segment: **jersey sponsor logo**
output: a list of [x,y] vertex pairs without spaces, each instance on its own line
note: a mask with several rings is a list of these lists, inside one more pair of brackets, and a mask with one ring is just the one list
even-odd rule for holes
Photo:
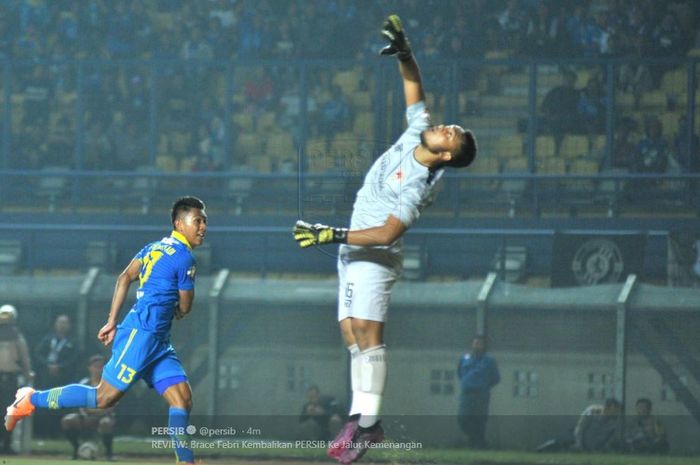
[[396,180],[401,181],[403,178],[403,173],[401,169],[400,169],[394,173],[394,176]]
[[196,271],[196,266],[194,265],[188,269],[187,272],[187,276],[194,280],[195,279]]

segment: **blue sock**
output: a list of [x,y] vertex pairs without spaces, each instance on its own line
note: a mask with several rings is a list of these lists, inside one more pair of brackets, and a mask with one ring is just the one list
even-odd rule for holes
[[38,408],[47,408],[51,409],[68,408],[77,408],[81,407],[88,408],[96,408],[97,404],[97,388],[81,384],[73,384],[65,386],[42,391],[37,391],[33,393],[30,400],[33,405]]
[[168,425],[171,430],[179,434],[174,434],[171,436],[175,450],[177,462],[194,462],[194,456],[193,452],[189,447],[189,440],[185,431],[188,425],[189,419],[189,413],[185,409],[174,407],[170,407],[169,412],[169,420]]

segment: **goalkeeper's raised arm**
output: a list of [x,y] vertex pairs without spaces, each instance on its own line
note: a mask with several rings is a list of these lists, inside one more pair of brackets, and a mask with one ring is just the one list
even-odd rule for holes
[[397,15],[391,15],[386,20],[381,30],[381,35],[390,43],[380,51],[380,55],[385,55],[396,56],[399,61],[399,69],[403,79],[404,89],[404,93],[407,107],[425,99],[420,72],[414,57],[408,40],[402,26],[400,19]]

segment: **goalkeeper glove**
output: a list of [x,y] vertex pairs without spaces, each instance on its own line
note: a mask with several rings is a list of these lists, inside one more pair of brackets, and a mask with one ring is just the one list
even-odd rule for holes
[[318,223],[313,225],[298,219],[293,230],[294,238],[302,249],[315,245],[333,243],[347,243],[347,237],[348,229],[344,228],[335,228]]
[[380,52],[381,55],[396,55],[400,61],[407,61],[411,59],[412,55],[410,45],[403,31],[400,19],[397,15],[390,15],[386,20],[381,30],[381,34],[389,41],[389,45],[385,46]]

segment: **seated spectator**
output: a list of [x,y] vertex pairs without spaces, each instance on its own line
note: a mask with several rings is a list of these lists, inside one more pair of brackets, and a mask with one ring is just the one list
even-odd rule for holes
[[[88,409],[82,408],[76,413],[71,413],[64,416],[61,421],[61,427],[72,447],[74,460],[78,458],[78,451],[81,441],[87,441],[97,432],[105,449],[106,460],[113,460],[113,433],[115,422],[114,408],[102,409]],[[93,355],[88,362],[88,376],[80,380],[79,384],[91,386],[96,386],[101,382],[102,372],[106,359],[101,355]]]
[[692,147],[690,147],[688,117],[684,114],[679,117],[678,131],[674,137],[673,146],[675,159],[678,164],[681,172],[694,173],[700,171],[700,156],[698,152],[700,149],[700,139],[696,133],[692,134]]
[[579,451],[600,452],[609,452],[621,450],[620,437],[622,406],[618,400],[610,398],[605,401],[604,405],[593,404],[588,407],[582,412],[574,429],[574,449]]
[[617,131],[615,135],[611,156],[610,167],[629,170],[632,165],[632,161],[636,150],[635,135],[637,125],[634,119],[627,117],[623,117],[616,127]]
[[50,109],[50,103],[53,98],[53,94],[47,66],[34,66],[29,77],[27,78],[23,89],[25,117],[31,120],[36,124],[48,124]]
[[[634,97],[634,102],[635,108],[639,108],[643,94],[652,90],[654,86],[654,79],[649,65],[641,61],[633,61],[622,64],[619,69],[618,82],[621,90],[626,93],[631,93]],[[644,37],[638,34],[635,34],[624,38],[630,42],[624,45],[631,47],[630,56],[643,60],[645,52],[645,46]]]
[[676,17],[671,11],[666,11],[661,22],[656,25],[651,32],[651,50],[654,55],[663,57],[676,56],[683,56],[687,48],[683,40],[683,33]]
[[602,132],[605,126],[606,106],[606,97],[603,88],[602,77],[598,74],[594,74],[589,79],[584,89],[580,90],[578,104],[578,115],[583,126],[583,132],[590,136],[590,135]]
[[522,39],[525,34],[527,16],[527,12],[523,7],[522,3],[517,0],[508,0],[506,7],[497,17],[498,24],[500,25],[501,33],[506,36],[509,49],[515,49],[526,42]]
[[632,425],[628,425],[627,436],[626,440],[629,451],[634,453],[653,454],[664,454],[668,452],[669,448],[665,427],[660,420],[652,415],[652,402],[646,398],[639,398],[636,402],[637,415]]
[[577,74],[570,70],[565,70],[562,74],[562,84],[554,87],[545,95],[541,106],[542,122],[543,132],[550,133],[553,135],[555,143],[555,155],[559,154],[562,142],[566,134],[575,132],[579,127],[579,121],[577,117],[577,112],[579,97],[579,91],[575,89]]
[[530,56],[553,56],[556,44],[554,41],[557,30],[557,17],[550,12],[550,5],[546,2],[540,1],[535,11],[531,13],[528,20],[525,34],[524,51]]
[[333,84],[330,98],[321,105],[319,113],[319,130],[326,138],[331,139],[335,133],[342,131],[346,128],[350,121],[350,107],[344,95],[341,87]]
[[597,452],[604,452],[620,450],[620,433],[622,406],[615,398],[608,398],[603,405],[594,404],[587,407],[581,414],[575,427],[554,438],[547,440],[536,448],[536,452],[559,452],[569,450]]
[[645,133],[637,145],[632,164],[633,171],[639,173],[665,173],[667,168],[669,153],[669,145],[662,133],[662,123],[657,117],[650,117],[645,122]]
[[318,386],[313,385],[307,389],[307,401],[302,408],[299,419],[300,427],[304,439],[323,440],[328,440],[340,428],[342,421],[340,414],[341,409],[336,400],[332,396],[322,395]]

